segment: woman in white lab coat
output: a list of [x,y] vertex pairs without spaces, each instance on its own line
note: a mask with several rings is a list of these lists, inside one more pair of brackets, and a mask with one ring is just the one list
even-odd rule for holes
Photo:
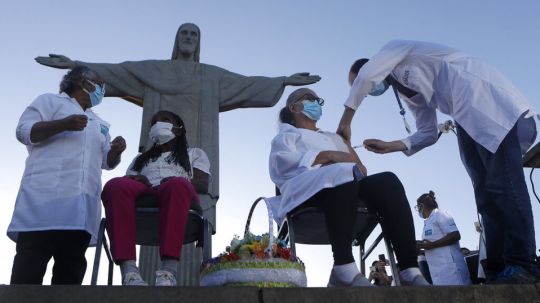
[[18,140],[26,145],[29,153],[16,202],[12,219],[7,232],[8,236],[17,243],[11,279],[11,284],[41,284],[49,261],[53,257],[55,261],[51,284],[81,284],[86,268],[85,252],[90,243],[95,242],[101,213],[101,206],[99,196],[101,192],[101,169],[113,169],[120,161],[120,155],[125,149],[125,140],[121,137],[117,137],[110,143],[109,124],[97,116],[91,109],[101,102],[105,88],[99,76],[87,67],[77,67],[66,74],[60,84],[60,94],[45,94],[37,97],[24,111],[17,126],[16,135]]
[[522,155],[536,139],[536,124],[532,116],[536,116],[526,98],[505,76],[489,65],[458,50],[438,44],[414,41],[391,41],[370,59],[358,59],[349,70],[349,81],[351,88],[337,132],[350,140],[351,132],[350,125],[356,109],[367,95],[380,96],[391,86],[404,116],[405,111],[401,105],[401,97],[415,117],[417,132],[403,139],[389,142],[376,139],[368,139],[363,142],[367,150],[378,153],[386,153],[400,151],[409,156],[436,142],[438,137],[436,110],[453,117],[456,123],[459,148],[462,161],[472,181],[478,210],[483,218],[486,235],[487,257],[486,272],[488,278],[503,283],[526,283],[540,281],[540,271],[535,262],[536,254],[534,225],[530,200],[522,169]]
[[417,247],[424,250],[432,280],[434,285],[471,285],[470,277],[466,263],[463,254],[461,253],[459,241],[461,238],[459,231],[452,217],[445,211],[439,210],[433,190],[428,193],[422,194],[417,200],[416,208],[421,218],[425,219],[422,235],[422,241],[417,242]]
[[405,285],[428,285],[418,269],[412,217],[403,186],[394,174],[386,172],[368,176],[366,169],[351,146],[337,134],[323,131],[317,128],[316,124],[322,113],[323,100],[312,90],[305,88],[296,90],[288,97],[286,106],[280,111],[280,131],[272,141],[269,163],[271,178],[281,192],[280,201],[273,201],[278,203],[276,217],[281,219],[291,210],[301,205],[320,207],[325,214],[326,223],[335,262],[327,285],[331,287],[362,286],[371,286],[368,280],[359,272],[352,254],[352,226],[355,222],[359,200],[365,201],[369,210],[378,213],[381,218],[381,226],[394,247],[399,264],[401,281]]

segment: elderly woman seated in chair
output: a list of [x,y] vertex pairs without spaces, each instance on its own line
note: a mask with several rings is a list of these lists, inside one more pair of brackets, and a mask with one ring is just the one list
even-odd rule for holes
[[402,183],[393,173],[385,172],[368,176],[366,169],[351,146],[337,134],[320,130],[316,127],[317,120],[321,117],[324,100],[318,97],[314,91],[306,88],[296,89],[288,98],[286,105],[280,112],[280,131],[272,141],[269,165],[271,178],[281,192],[281,202],[277,216],[282,218],[290,211],[301,205],[317,206],[323,211],[332,248],[334,263],[328,283],[328,287],[371,286],[369,282],[358,270],[352,252],[352,227],[356,219],[359,200],[365,201],[369,211],[376,212],[381,218],[381,227],[394,247],[399,265],[401,281],[405,285],[429,285],[419,271],[416,259],[415,234],[411,212]]
[[151,124],[150,137],[154,144],[151,148],[136,157],[129,167],[126,176],[112,179],[104,186],[102,197],[107,219],[107,229],[110,239],[113,258],[115,262],[121,266],[122,285],[148,285],[141,277],[135,262],[136,256],[136,243],[135,202],[137,198],[147,195],[154,195],[159,203],[159,222],[161,269],[156,272],[155,286],[176,286],[176,272],[191,203],[199,203],[198,193],[206,193],[208,189],[210,164],[204,151],[199,148],[187,148],[186,131],[182,119],[174,113],[166,111],[160,111],[153,116]]

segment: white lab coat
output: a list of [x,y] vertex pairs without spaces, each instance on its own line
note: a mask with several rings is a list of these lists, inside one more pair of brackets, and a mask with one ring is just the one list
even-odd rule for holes
[[273,213],[277,222],[281,222],[288,212],[303,203],[322,189],[335,187],[353,180],[353,168],[356,163],[338,163],[325,166],[312,164],[320,151],[341,151],[348,152],[348,148],[341,137],[335,133],[298,128],[282,122],[278,135],[272,141],[269,162],[270,177],[281,192],[281,197],[270,201]]
[[451,116],[473,139],[491,152],[495,152],[504,138],[519,119],[518,131],[523,154],[529,148],[536,138],[536,127],[534,119],[525,119],[535,115],[525,96],[503,75],[492,67],[462,52],[449,47],[432,43],[412,41],[392,41],[387,44],[361,68],[353,84],[345,104],[349,108],[356,110],[375,84],[381,83],[390,73],[399,83],[419,93],[414,98],[408,98],[400,93],[400,95],[416,119],[417,132],[402,140],[407,147],[405,155],[411,155],[426,147],[435,143],[437,139],[437,126],[436,109],[443,113]]
[[[6,233],[13,240],[17,242],[18,232],[49,230],[84,230],[92,235],[91,244],[95,243],[101,212],[100,194],[101,190],[101,169],[113,169],[107,166],[106,158],[110,148],[109,124],[100,118],[90,109],[84,111],[77,101],[64,93],[59,94],[45,94],[38,97],[26,109],[20,118],[16,131],[17,139],[27,146],[28,155],[11,222]],[[37,122],[57,120],[73,114],[88,115],[88,123],[83,131],[64,131],[38,143],[31,143],[30,138],[31,127]]]
[[[471,283],[469,272],[463,255],[460,250],[459,241],[450,245],[429,250],[425,250],[425,257],[427,261],[432,280],[434,285],[470,285]],[[458,231],[457,227],[453,219],[447,212],[434,209],[428,218],[424,221],[423,238],[432,242],[438,240],[452,232]]]

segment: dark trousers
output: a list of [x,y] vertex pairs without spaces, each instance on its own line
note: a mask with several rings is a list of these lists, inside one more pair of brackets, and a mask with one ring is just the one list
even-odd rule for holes
[[461,126],[457,125],[458,142],[462,161],[472,181],[478,211],[481,215],[486,238],[486,248],[487,262],[485,270],[488,278],[492,277],[509,265],[518,265],[528,268],[535,266],[535,236],[532,209],[523,171],[520,145],[517,132],[517,126],[513,127],[501,143],[496,152],[492,153],[472,139]]
[[377,213],[381,218],[381,225],[386,237],[388,237],[395,251],[398,262],[401,270],[412,267],[417,267],[415,234],[412,216],[407,198],[402,184],[395,174],[389,172],[385,172],[365,177],[359,181],[354,181],[331,188],[323,189],[303,204],[320,207],[324,211],[329,237],[331,242],[335,265],[341,265],[354,262],[352,251],[353,226],[356,219],[359,200],[364,200],[369,211]]
[[91,236],[86,231],[74,230],[52,230],[48,231],[43,231],[21,232],[18,237],[16,247],[16,253],[13,265],[11,279],[11,284],[42,284],[47,265],[52,256],[54,263],[51,284],[81,284],[85,273],[87,264],[85,257],[85,252],[88,247]]

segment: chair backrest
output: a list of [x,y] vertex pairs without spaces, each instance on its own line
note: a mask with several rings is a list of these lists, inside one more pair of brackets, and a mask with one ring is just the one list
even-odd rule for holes
[[[149,195],[147,196],[143,196],[136,201],[136,244],[148,246],[159,246],[159,211],[157,199],[153,196]],[[202,240],[204,225],[204,219],[202,215],[202,210],[198,203],[192,203],[190,207],[184,240],[184,244]]]

